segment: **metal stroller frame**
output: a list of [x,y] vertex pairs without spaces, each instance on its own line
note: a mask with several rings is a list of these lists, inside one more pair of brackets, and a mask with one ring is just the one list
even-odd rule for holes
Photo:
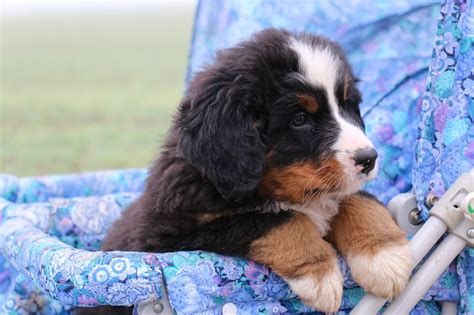
[[[436,248],[411,279],[405,291],[390,304],[383,313],[389,315],[399,315],[408,314],[448,266],[466,246],[474,247],[474,169],[462,175],[438,201],[431,199],[428,203],[435,202],[430,212],[430,217],[412,238],[410,242],[415,258],[415,264],[418,264],[435,245],[442,236],[448,231],[448,235]],[[420,223],[416,217],[417,210],[413,194],[402,194],[394,198],[389,206],[398,222],[404,228],[414,230]],[[387,301],[371,294],[367,294],[352,311],[350,315],[365,315],[376,314]],[[443,314],[456,314],[456,303],[444,302],[443,307]],[[408,219],[401,223],[399,217],[404,217]]]

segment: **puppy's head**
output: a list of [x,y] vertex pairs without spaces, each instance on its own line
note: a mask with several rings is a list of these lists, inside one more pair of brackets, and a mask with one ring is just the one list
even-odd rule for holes
[[266,197],[282,201],[301,202],[329,195],[342,196],[358,191],[364,182],[376,175],[376,152],[363,131],[364,127],[359,111],[360,95],[350,68],[339,46],[322,37],[306,34],[295,35],[285,31],[269,29],[258,33],[250,40],[218,53],[215,63],[195,76],[181,105],[176,122],[180,134],[178,147],[182,155],[208,178],[225,198],[240,200],[257,192]]

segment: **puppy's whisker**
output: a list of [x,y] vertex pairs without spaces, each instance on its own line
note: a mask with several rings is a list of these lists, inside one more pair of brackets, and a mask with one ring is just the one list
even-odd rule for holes
[[316,175],[313,175],[311,179],[311,181],[310,179],[304,187],[303,190],[303,203],[302,201],[303,205],[306,201],[308,196],[305,194],[307,194],[307,190],[309,186],[310,185],[311,185],[313,181],[316,177]]
[[[316,170],[316,171],[312,177],[303,188],[303,199],[302,204],[307,205],[311,200],[314,193],[312,190],[307,195],[307,190],[309,185],[311,185],[315,178],[326,171],[324,170],[331,167],[328,165],[324,165],[324,166]],[[325,180],[325,177],[332,174],[326,173],[325,173],[322,180],[321,178],[320,181]]]
[[[311,192],[308,192],[307,189],[309,185],[310,181],[305,187],[303,191],[303,198],[301,202],[301,204],[305,205],[307,201],[310,197]],[[311,181],[315,178],[313,177]]]
[[[312,190],[310,195],[308,196],[307,200],[304,205],[305,206],[306,206],[313,200],[319,199],[326,196],[327,195],[331,195],[323,189],[316,190]],[[334,185],[337,180],[331,173],[329,173],[319,180],[326,183],[326,186],[330,187]]]

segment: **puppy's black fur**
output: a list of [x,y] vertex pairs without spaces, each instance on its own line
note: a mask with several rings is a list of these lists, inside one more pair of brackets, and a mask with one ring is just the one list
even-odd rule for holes
[[[293,213],[276,209],[277,201],[285,201],[260,186],[265,170],[282,168],[308,161],[314,163],[315,167],[332,156],[331,147],[338,137],[339,127],[329,111],[328,91],[301,81],[298,56],[289,44],[290,37],[302,40],[315,47],[327,48],[340,62],[341,81],[334,92],[345,116],[363,129],[358,107],[361,97],[355,85],[356,81],[339,46],[322,37],[306,34],[292,34],[283,30],[269,29],[258,33],[249,40],[217,54],[216,61],[194,77],[176,115],[160,155],[151,168],[145,191],[112,227],[102,246],[103,251],[117,250],[151,252],[162,252],[182,250],[202,250],[249,258],[249,252],[253,242],[293,218]],[[316,112],[308,112],[301,104],[300,95],[307,95],[317,106]],[[82,311],[82,314],[103,312],[108,314],[119,313],[119,308],[97,308]]]

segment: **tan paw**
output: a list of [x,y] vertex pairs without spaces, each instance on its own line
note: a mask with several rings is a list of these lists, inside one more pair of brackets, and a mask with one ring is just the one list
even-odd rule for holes
[[353,279],[362,287],[367,291],[384,298],[390,300],[400,294],[405,288],[409,280],[413,263],[413,256],[409,244],[387,247],[380,250],[374,255],[365,255],[363,254],[347,256],[347,262],[350,268]]
[[309,275],[307,276],[302,276],[296,279],[285,279],[289,286],[301,299],[304,303],[322,312],[335,312],[339,309],[341,302],[343,290],[343,277],[337,265],[333,271],[326,274],[320,279]]

